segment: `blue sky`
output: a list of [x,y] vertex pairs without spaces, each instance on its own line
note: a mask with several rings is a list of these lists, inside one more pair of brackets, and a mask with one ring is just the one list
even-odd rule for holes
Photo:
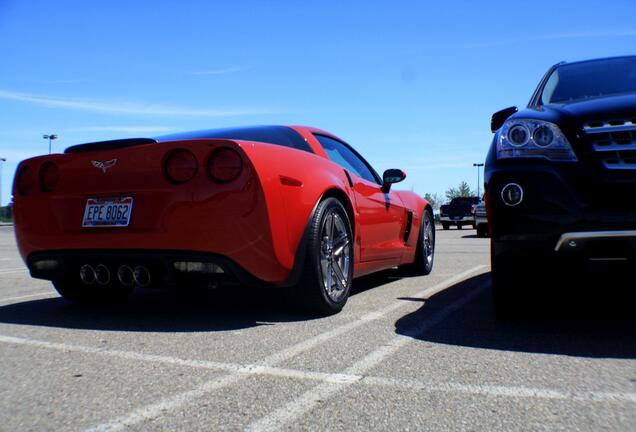
[[42,133],[57,133],[61,138],[54,142],[54,152],[81,142],[130,137],[153,136],[175,131],[255,124],[307,124],[329,130],[351,143],[379,170],[402,167],[408,174],[403,188],[439,193],[465,179],[475,188],[477,174],[471,163],[483,161],[490,142],[489,119],[492,112],[511,105],[525,106],[543,73],[556,62],[636,53],[635,1],[465,1],[443,2],[411,1],[160,1],[34,1],[0,0],[0,156],[9,159],[2,167],[2,203],[8,203],[15,166],[21,159],[48,152]]

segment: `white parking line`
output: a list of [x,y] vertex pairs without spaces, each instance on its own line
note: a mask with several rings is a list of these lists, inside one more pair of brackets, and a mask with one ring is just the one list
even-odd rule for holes
[[[10,336],[0,335],[0,343],[19,345],[68,352],[78,352],[88,354],[105,355],[128,360],[167,364],[202,369],[235,373],[224,377],[239,375],[256,375],[331,383],[355,384],[378,387],[390,387],[421,391],[472,394],[494,397],[552,399],[588,402],[613,402],[636,403],[636,392],[612,392],[586,391],[574,392],[553,389],[535,388],[519,386],[477,385],[450,383],[431,383],[413,379],[402,379],[368,376],[357,374],[314,372],[280,367],[195,360],[125,351],[112,350],[64,343],[53,342]],[[147,415],[156,409],[143,409],[141,414],[133,417],[140,421],[151,418]],[[185,392],[190,399],[196,397],[197,392]],[[379,351],[374,356],[375,361],[384,351]],[[223,380],[224,386],[236,382]],[[163,404],[155,404],[162,409],[166,409]],[[203,386],[209,390],[213,387]]]
[[34,294],[17,296],[4,298],[0,298],[0,303],[4,303],[16,300],[31,298],[42,297],[46,298],[49,297],[59,297],[56,293],[49,291],[45,292],[37,293]]
[[6,274],[17,273],[22,273],[22,272],[26,273],[29,271],[25,268],[27,267],[18,267],[14,268],[0,269],[0,275]]
[[[123,416],[88,430],[103,431],[118,431],[151,418],[155,418],[162,415],[167,411],[177,409],[215,390],[237,382],[243,379],[246,375],[235,373],[229,376],[224,376],[203,384],[191,391],[171,396],[153,404],[136,409]],[[281,363],[347,332],[366,324],[371,321],[379,319],[391,312],[404,306],[407,302],[397,301],[386,307],[365,315],[354,321],[341,325],[323,333],[291,346],[262,360],[259,366],[270,367]],[[415,296],[424,297],[447,288],[484,269],[487,265],[479,265],[420,292]]]
[[[387,344],[376,349],[345,370],[343,374],[363,375],[370,370],[395,353],[401,348],[428,329],[438,323],[473,299],[485,289],[487,285],[483,284],[481,286],[453,303],[448,307],[441,310],[405,331],[405,335],[398,335]],[[247,431],[271,431],[281,429],[294,420],[311,411],[314,407],[328,399],[351,384],[353,382],[342,382],[338,383],[323,383],[312,389],[266,416],[254,422],[248,426]]]
[[613,392],[585,391],[575,392],[552,389],[494,385],[446,383],[435,384],[422,382],[417,380],[406,380],[369,376],[361,379],[359,384],[387,387],[392,387],[422,391],[452,393],[459,393],[492,397],[550,399],[589,402],[613,402],[636,403],[636,392]]

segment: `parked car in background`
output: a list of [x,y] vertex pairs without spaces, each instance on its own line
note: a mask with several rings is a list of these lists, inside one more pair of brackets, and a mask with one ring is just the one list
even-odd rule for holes
[[575,264],[574,274],[583,266],[592,271],[596,265],[613,266],[633,262],[636,257],[636,96],[636,56],[557,64],[551,67],[539,84],[526,108],[517,112],[516,106],[493,114],[491,128],[495,134],[487,157],[485,169],[486,196],[492,243],[491,249],[493,296],[495,310],[498,316],[507,317],[524,304],[524,298],[551,275],[550,266],[558,273],[566,273],[562,266]]
[[489,231],[487,214],[485,201],[481,200],[476,207],[475,212],[475,223],[478,237],[487,237]]
[[127,139],[76,145],[59,154],[40,156],[19,163],[14,184],[15,233],[19,249],[33,277],[50,280],[63,297],[76,301],[124,298],[136,287],[162,287],[207,286],[230,281],[253,286],[284,287],[306,308],[323,314],[340,311],[348,299],[353,278],[399,265],[416,274],[429,274],[433,267],[435,234],[432,209],[428,202],[411,191],[396,191],[391,186],[407,176],[399,169],[388,169],[381,178],[356,150],[331,133],[307,127],[261,126],[182,133],[156,138]]
[[475,210],[477,205],[480,201],[478,197],[458,197],[451,200],[450,204],[442,205],[440,208],[440,221],[444,230],[448,230],[452,226],[456,226],[459,230],[464,226],[468,225],[475,228]]

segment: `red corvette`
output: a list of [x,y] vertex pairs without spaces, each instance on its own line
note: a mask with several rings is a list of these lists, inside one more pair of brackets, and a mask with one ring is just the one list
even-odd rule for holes
[[33,277],[50,280],[63,297],[76,301],[124,297],[135,287],[176,287],[192,284],[208,285],[231,281],[249,285],[289,287],[290,292],[311,309],[325,313],[339,312],[347,301],[353,278],[392,267],[407,266],[414,274],[427,274],[432,270],[435,235],[431,205],[412,192],[391,191],[391,185],[406,178],[402,170],[388,169],[381,178],[351,146],[328,132],[308,127],[261,126],[183,133],[151,139],[127,139],[76,145],[59,154],[37,157],[21,162],[14,183],[14,216],[18,247]]

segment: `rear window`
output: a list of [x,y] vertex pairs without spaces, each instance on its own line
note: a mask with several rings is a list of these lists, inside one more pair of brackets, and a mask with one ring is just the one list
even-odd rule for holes
[[474,204],[478,204],[480,200],[479,199],[478,197],[461,197],[457,198],[454,198],[451,202],[451,204],[460,204],[464,203],[473,205]]
[[268,143],[297,149],[313,153],[313,151],[309,145],[301,135],[291,128],[283,126],[257,126],[253,127],[245,127],[205,130],[167,135],[156,138],[159,142],[193,139],[204,139],[211,138],[252,141]]

